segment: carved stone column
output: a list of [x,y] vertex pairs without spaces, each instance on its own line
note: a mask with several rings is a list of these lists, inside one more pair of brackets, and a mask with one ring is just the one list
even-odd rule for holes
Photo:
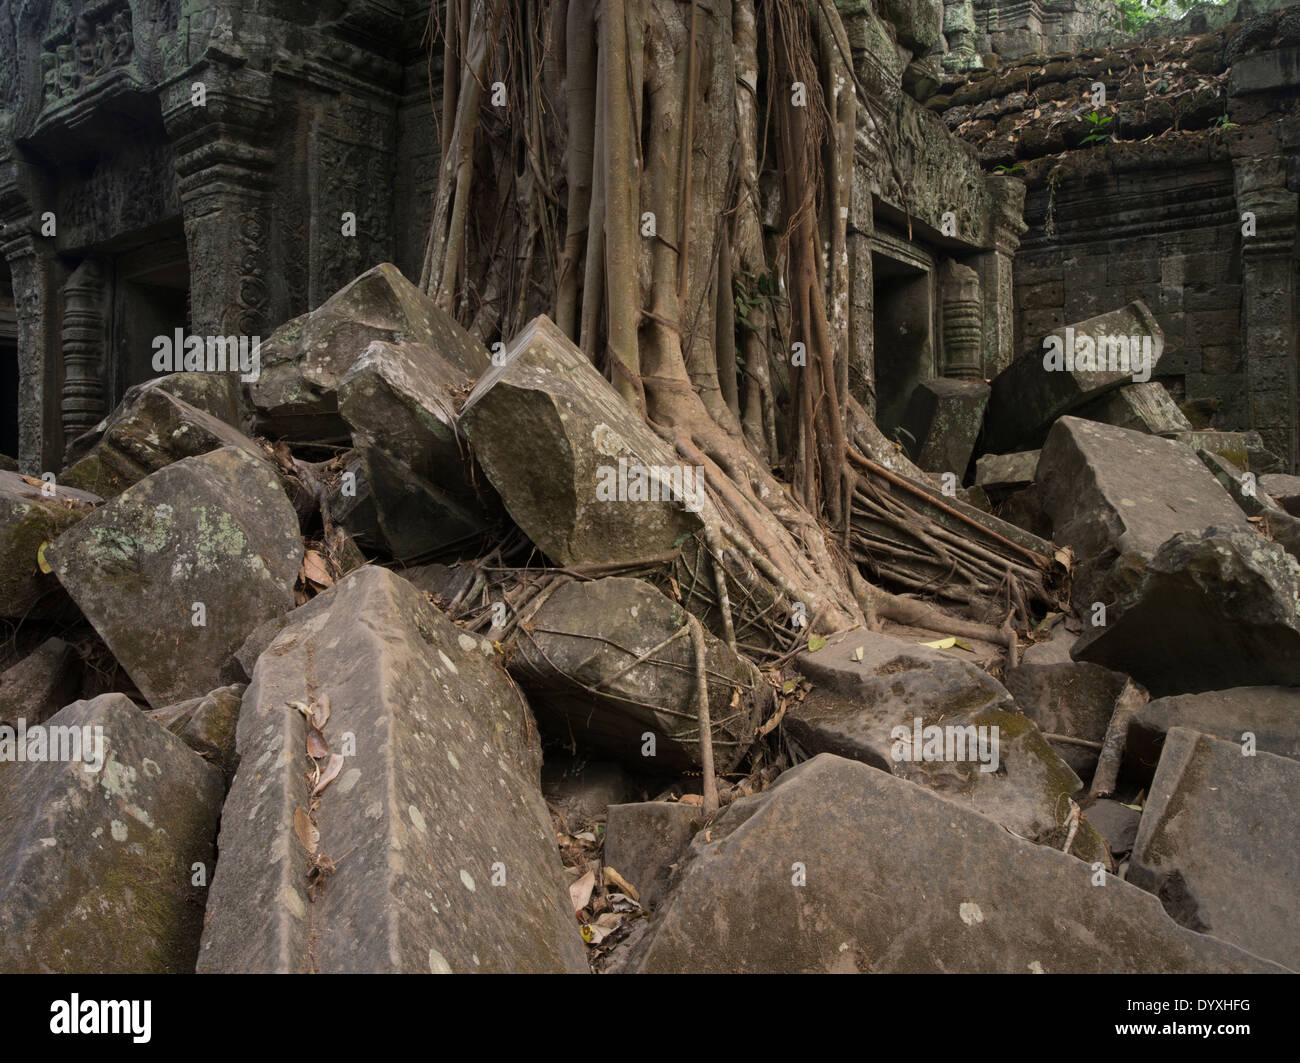
[[95,259],[86,259],[73,273],[63,288],[64,307],[61,335],[64,377],[62,391],[62,422],[64,439],[70,441],[97,425],[106,413],[104,382],[105,358],[105,272]]
[[989,380],[996,376],[1014,361],[1013,258],[1027,226],[1023,219],[1025,194],[1025,184],[1014,177],[987,177],[984,181],[989,222],[988,229],[991,248],[975,257],[974,265],[979,275],[982,300],[982,375]]
[[981,298],[980,278],[975,269],[947,260],[940,271],[942,306],[942,375],[947,378],[981,380],[983,376]]
[[1267,448],[1281,455],[1293,474],[1300,465],[1300,441],[1296,427],[1300,414],[1297,383],[1297,253],[1297,195],[1285,187],[1286,161],[1281,155],[1266,159],[1242,158],[1235,160],[1238,211],[1252,215],[1253,235],[1242,235],[1242,336],[1251,426],[1259,431]]
[[54,240],[40,235],[40,215],[44,208],[38,194],[50,184],[31,165],[11,157],[0,160],[0,249],[8,263],[12,280],[17,321],[19,384],[19,463],[21,471],[31,474],[58,470],[63,447],[59,413],[60,338],[59,333],[59,289],[66,274],[55,253]]
[[[190,269],[191,332],[200,335],[235,335],[264,336],[268,324],[269,204],[274,153],[267,142],[272,125],[270,75],[246,68],[223,54],[211,54],[161,88],[165,126],[174,143]],[[196,85],[203,85],[202,104],[196,105]]]

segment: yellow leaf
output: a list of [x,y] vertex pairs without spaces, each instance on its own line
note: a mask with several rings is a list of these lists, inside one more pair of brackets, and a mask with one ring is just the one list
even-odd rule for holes
[[810,635],[808,641],[808,648],[810,652],[816,652],[825,647],[827,640],[823,637],[816,635]]
[[38,548],[37,557],[38,567],[41,572],[45,574],[51,574],[52,568],[46,558],[46,550],[50,543],[48,540],[42,542]]
[[951,648],[955,645],[957,640],[953,636],[945,639],[920,644],[930,648],[941,649],[946,649]]

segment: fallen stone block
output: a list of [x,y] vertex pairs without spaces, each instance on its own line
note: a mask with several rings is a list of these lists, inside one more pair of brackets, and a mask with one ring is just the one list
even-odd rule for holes
[[985,455],[976,460],[975,483],[989,491],[999,490],[1005,493],[1013,488],[1022,487],[1033,482],[1041,451],[1034,450],[1000,455]]
[[1142,814],[1136,809],[1119,801],[1102,798],[1096,801],[1085,809],[1084,817],[1102,838],[1113,856],[1117,858],[1132,852]]
[[1280,509],[1269,495],[1260,487],[1256,478],[1251,474],[1243,471],[1221,456],[1206,450],[1198,450],[1197,456],[1238,506],[1248,516],[1258,516],[1269,510],[1276,511]]
[[1142,706],[1129,721],[1125,751],[1125,773],[1145,783],[1149,783],[1158,764],[1166,737],[1171,728],[1181,727],[1240,745],[1251,735],[1258,750],[1300,761],[1300,688],[1259,685],[1153,699]]
[[[111,694],[67,706],[44,723],[47,756],[58,743],[59,755],[78,753],[80,758],[4,764],[0,771],[0,971],[7,973],[192,973],[199,940],[207,881],[214,865],[214,847],[223,794],[221,773],[147,718],[123,695]],[[33,749],[29,728],[27,750]]]
[[1057,330],[1054,337],[1044,337],[1042,350],[1018,359],[994,379],[985,420],[984,450],[999,453],[1040,446],[1054,421],[1088,401],[1127,384],[1146,382],[1163,352],[1164,335],[1153,313],[1139,300],[1125,307]]
[[1125,676],[1097,665],[1067,660],[1063,663],[1041,664],[1028,663],[1007,672],[1003,681],[1021,711],[1032,720],[1046,736],[1060,735],[1047,738],[1059,756],[1085,782],[1091,779],[1096,767],[1100,747],[1113,713],[1116,699],[1125,684]]
[[34,482],[15,472],[0,471],[0,616],[31,619],[53,619],[72,613],[71,604],[54,575],[42,568],[39,554],[42,547],[82,519],[103,501],[97,496],[60,485]]
[[1173,433],[1192,430],[1192,425],[1170,396],[1164,385],[1154,381],[1127,384],[1081,406],[1073,412],[1076,416],[1147,434]]
[[963,481],[980,432],[989,395],[989,385],[983,381],[936,378],[921,381],[912,392],[901,426],[915,441],[908,447],[913,459],[922,470],[941,473],[952,472],[959,484]]
[[240,448],[259,459],[265,457],[260,447],[239,430],[158,387],[140,386],[131,390],[107,421],[99,439],[80,460],[63,471],[59,479],[68,486],[91,492],[108,500],[151,474],[179,460],[228,446]]
[[364,466],[366,485],[388,548],[397,559],[474,553],[500,515],[500,506],[480,472],[477,478],[467,444],[457,428],[455,404],[470,391],[471,378],[428,346],[413,343],[395,344],[377,341],[370,344],[338,383],[339,413],[348,424]]
[[200,696],[222,684],[222,665],[257,625],[294,607],[293,589],[304,554],[296,516],[272,468],[241,449],[229,447],[179,461],[147,477],[59,537],[46,553],[56,575],[153,708]]
[[146,715],[179,737],[189,748],[220,769],[228,781],[233,777],[236,764],[236,726],[245,685],[237,683],[217,688],[206,695],[160,709],[146,711]]
[[326,442],[348,439],[348,427],[338,413],[337,386],[367,346],[375,340],[397,343],[410,342],[427,345],[468,377],[477,378],[491,363],[487,351],[392,265],[385,262],[360,275],[316,309],[283,325],[261,346],[261,376],[248,388],[260,431],[273,437]]
[[552,809],[560,814],[570,834],[605,819],[607,807],[626,801],[632,784],[621,765],[608,762],[588,762],[580,760],[548,760],[542,767],[541,782],[543,795]]
[[1245,434],[1233,432],[1201,431],[1180,431],[1164,436],[1172,441],[1191,447],[1195,451],[1204,450],[1220,455],[1242,471],[1249,470],[1248,440]]
[[682,463],[623,400],[583,353],[545,316],[533,320],[509,347],[504,365],[493,367],[481,377],[462,409],[460,423],[487,478],[496,489],[512,519],[553,563],[566,566],[646,558],[675,548],[702,526],[698,513],[703,491],[702,473]]
[[[237,730],[239,765],[224,809],[219,851],[198,965],[199,972],[579,972],[588,969],[582,941],[562,875],[552,825],[537,785],[542,757],[527,705],[493,658],[492,645],[456,628],[407,582],[386,570],[368,567],[356,571],[299,609],[259,659],[243,700]],[[307,712],[323,726],[309,731]]]
[[82,673],[81,659],[75,648],[58,638],[50,638],[21,660],[0,674],[0,725],[16,726],[20,718],[28,724],[40,723],[76,698],[81,685]]
[[1051,629],[1048,639],[1026,646],[1021,655],[1021,665],[1040,665],[1071,662],[1070,650],[1077,638],[1073,633],[1069,632],[1064,623],[1058,623]]
[[1060,852],[1015,837],[989,818],[864,764],[825,754],[787,771],[767,791],[732,804],[694,840],[635,966],[644,973],[838,972],[911,973],[1140,973],[1278,971],[1278,966],[1227,943],[1184,929],[1168,918],[1155,898],[1111,876],[1101,888],[1092,883],[1098,872]]
[[[831,636],[820,650],[799,653],[794,668],[815,685],[805,699],[788,709],[783,725],[787,740],[808,756],[829,752],[860,761],[933,790],[940,795],[991,817],[1024,838],[1062,847],[1068,832],[1069,798],[1081,788],[1080,779],[1050,746],[1030,719],[1018,713],[1007,690],[983,670],[938,650],[881,634],[852,630]],[[1090,861],[1099,855],[1098,838],[1085,828],[1077,833],[1070,852]]]
[[1300,889],[1300,849],[1294,844],[1300,824],[1291,797],[1300,790],[1300,762],[1266,753],[1244,756],[1242,746],[1175,726],[1169,731],[1133,849],[1127,881],[1158,896],[1171,917],[1183,926],[1228,942],[1294,970],[1300,970],[1300,926],[1295,917]]
[[1039,459],[1036,482],[1044,510],[1052,522],[1055,542],[1070,547],[1082,563],[1076,575],[1074,600],[1087,609],[1095,601],[1109,602],[1136,582],[1151,557],[1172,536],[1181,532],[1199,533],[1211,526],[1244,530],[1250,527],[1240,509],[1190,448],[1162,438],[1066,416],[1052,428]]
[[68,443],[64,452],[64,464],[70,467],[86,457],[102,439],[121,411],[146,391],[162,391],[245,434],[251,430],[251,414],[244,402],[238,373],[232,372],[177,372],[149,380],[129,389],[121,405],[92,429]]
[[609,805],[605,836],[604,865],[613,868],[637,889],[641,906],[652,910],[658,907],[667,890],[672,871],[704,820],[699,806],[678,802],[652,801]]
[[[637,772],[657,773],[699,770],[700,758],[694,653],[685,610],[644,580],[610,577],[598,580],[565,583],[524,617],[511,641],[510,672],[526,692],[542,726],[593,756],[609,757]],[[733,769],[755,736],[761,710],[754,695],[760,680],[756,669],[706,630],[705,638],[715,771],[722,774]]]
[[1148,561],[1135,586],[1108,614],[1105,626],[1087,627],[1071,651],[1074,659],[1097,663],[1132,676],[1156,697],[1253,685],[1300,685],[1300,565],[1278,544],[1265,540],[1254,532],[1211,528],[1201,535],[1183,533],[1173,537]]
[[1258,477],[1258,485],[1263,491],[1287,512],[1294,516],[1300,516],[1300,477],[1281,473],[1268,473]]

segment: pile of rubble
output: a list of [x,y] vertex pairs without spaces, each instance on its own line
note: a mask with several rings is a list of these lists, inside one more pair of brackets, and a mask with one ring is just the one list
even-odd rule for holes
[[[668,564],[702,533],[697,510],[627,471],[674,467],[675,457],[551,321],[539,318],[494,358],[387,264],[373,269],[264,344],[260,377],[242,392],[235,377],[184,372],[134,388],[52,479],[0,472],[0,615],[12,618],[0,682],[0,969],[7,971],[1264,971],[1300,967],[1292,793],[1300,782],[1300,479],[1263,471],[1268,457],[1248,434],[1197,431],[1158,385],[1087,363],[1048,372],[1037,358],[1015,363],[978,398],[936,391],[931,418],[975,472],[960,500],[902,458],[888,476],[940,513],[1023,550],[1076,562],[1065,608],[1032,617],[1005,646],[893,622],[822,636],[796,626],[790,651],[728,638]],[[1158,328],[1138,303],[1077,332],[1150,332]],[[722,809],[707,808],[710,761]]]

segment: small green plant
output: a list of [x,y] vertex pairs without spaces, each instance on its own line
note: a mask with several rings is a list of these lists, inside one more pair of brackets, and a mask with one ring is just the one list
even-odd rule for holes
[[1210,125],[1218,131],[1227,131],[1237,128],[1236,124],[1231,122],[1228,115],[1224,114],[1211,119]]
[[995,172],[1002,175],[1012,175],[1024,172],[1024,166],[1020,164],[1015,164],[1010,166],[1004,165],[998,165],[993,168]]
[[1085,120],[1090,123],[1091,131],[1081,142],[1082,146],[1092,143],[1111,143],[1114,136],[1106,128],[1113,120],[1113,116],[1108,115],[1104,116],[1094,111],[1085,116]]

